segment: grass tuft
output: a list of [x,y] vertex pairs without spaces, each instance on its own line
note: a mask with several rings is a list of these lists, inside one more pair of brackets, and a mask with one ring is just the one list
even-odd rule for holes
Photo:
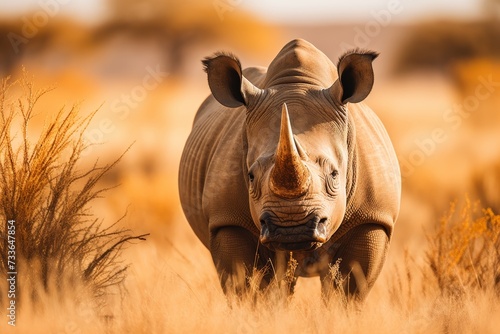
[[456,209],[456,203],[452,204],[448,213],[441,220],[436,232],[428,235],[429,247],[426,253],[426,257],[430,271],[426,271],[426,277],[435,282],[440,292],[447,296],[456,297],[475,290],[481,290],[498,294],[500,290],[500,215],[496,215],[491,209],[480,209],[479,203],[472,203],[467,197],[465,203],[460,211]]

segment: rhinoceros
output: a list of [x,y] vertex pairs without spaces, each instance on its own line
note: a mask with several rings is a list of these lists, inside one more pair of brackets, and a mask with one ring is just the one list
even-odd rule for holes
[[335,263],[341,278],[340,292],[359,300],[364,299],[378,276],[385,261],[400,205],[401,181],[399,166],[390,138],[380,120],[370,108],[361,103],[371,91],[374,81],[372,62],[379,54],[371,51],[353,50],[341,55],[336,67],[326,55],[305,40],[295,39],[284,46],[267,68],[259,67],[242,68],[238,58],[228,53],[218,53],[203,60],[211,94],[201,105],[196,115],[180,161],[179,184],[180,200],[186,217],[195,234],[210,251],[224,291],[248,291],[248,277],[254,269],[266,271],[260,287],[267,287],[292,257],[296,262],[294,278],[320,276],[323,292],[331,291],[333,280],[328,278]]

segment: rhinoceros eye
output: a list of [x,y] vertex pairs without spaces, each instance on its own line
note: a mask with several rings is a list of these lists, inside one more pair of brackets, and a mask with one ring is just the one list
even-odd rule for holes
[[332,196],[335,196],[339,187],[339,181],[338,174],[339,174],[337,170],[334,170],[334,171],[330,173],[330,177],[327,177],[326,180],[326,189],[328,194]]
[[261,196],[260,187],[256,186],[255,182],[255,177],[253,173],[251,172],[248,173],[249,187],[249,192],[251,196],[253,199],[257,199]]

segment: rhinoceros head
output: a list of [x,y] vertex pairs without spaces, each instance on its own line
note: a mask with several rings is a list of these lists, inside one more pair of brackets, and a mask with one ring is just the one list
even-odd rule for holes
[[272,63],[267,72],[266,77],[255,85],[244,76],[238,59],[231,55],[219,54],[204,60],[210,88],[215,98],[223,105],[230,108],[246,108],[245,138],[246,164],[243,168],[249,177],[243,181],[248,185],[250,210],[255,224],[259,229],[261,243],[274,250],[305,251],[316,249],[329,240],[342,222],[346,211],[348,170],[348,116],[347,103],[361,102],[370,93],[374,80],[372,62],[377,53],[356,51],[349,52],[340,58],[337,68],[321,53],[312,57],[295,46],[292,56]]

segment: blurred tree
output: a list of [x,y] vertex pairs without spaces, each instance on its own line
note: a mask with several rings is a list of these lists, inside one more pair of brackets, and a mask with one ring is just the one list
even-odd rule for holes
[[[260,55],[265,50],[274,49],[276,42],[275,30],[239,8],[240,0],[107,0],[107,17],[96,26],[84,25],[66,17],[50,17],[45,22],[36,24],[33,20],[35,13],[28,13],[8,21],[0,19],[0,76],[11,74],[16,67],[28,57],[35,60],[36,65],[42,67],[46,65],[39,61],[41,54],[46,53],[52,56],[63,48],[68,56],[64,59],[89,57],[88,51],[100,50],[112,41],[117,42],[112,48],[111,58],[122,56],[126,50],[137,50],[137,54],[132,54],[136,59],[148,51],[137,47],[145,40],[151,41],[162,50],[161,58],[164,63],[160,65],[162,70],[174,74],[182,73],[185,68],[190,51],[202,44],[206,47],[214,41],[225,41],[234,48]],[[118,68],[120,73],[125,73],[120,66],[136,67],[123,57]],[[66,64],[59,59],[52,62],[63,68]],[[102,58],[95,58],[99,61],[106,61]]]
[[[219,39],[225,39],[240,45],[248,44],[248,50],[254,50],[256,42],[265,47],[272,44],[273,34],[266,26],[251,16],[236,9],[240,1],[228,0],[217,0],[213,1],[193,0],[108,0],[108,20],[94,31],[93,38],[94,43],[102,43],[118,35],[125,35],[139,39],[154,38],[163,50],[164,67],[170,74],[177,74],[182,71],[188,50],[198,43]],[[258,41],[254,36],[259,36]],[[257,48],[258,52],[262,48]]]
[[41,28],[31,35],[26,35],[26,23],[11,20],[9,21],[0,22],[0,76],[8,76],[18,64],[24,56],[40,52],[46,49],[53,39],[54,37],[54,30],[46,26]]
[[457,73],[457,69],[462,63],[480,59],[489,59],[497,62],[500,58],[500,0],[482,0],[482,18],[475,21],[457,21],[444,19],[440,20],[424,22],[415,25],[410,31],[407,37],[399,47],[397,59],[394,65],[394,71],[398,74],[421,70],[437,71],[448,77],[456,84],[460,85],[460,73]]
[[[0,20],[0,76],[6,76],[12,74],[20,64],[28,65],[27,60],[33,60],[36,65],[41,67],[52,66],[64,68],[66,57],[57,57],[57,54],[73,55],[77,55],[81,54],[81,44],[88,34],[88,28],[80,23],[64,16],[51,18],[41,22],[35,18],[40,16],[37,12],[29,13],[17,18],[6,20]],[[47,59],[41,59],[48,54],[54,56],[52,64],[47,63]]]
[[486,17],[493,20],[500,20],[500,0],[483,0],[483,9],[485,16]]
[[15,25],[9,22],[3,22],[0,25],[0,76],[6,76],[16,64],[17,55],[8,37],[12,32],[19,33],[19,32]]
[[462,62],[480,58],[500,59],[500,25],[495,21],[486,20],[473,22],[453,21],[445,21],[441,20],[417,24],[410,31],[407,37],[399,47],[398,55],[394,67],[395,73],[404,73],[419,70],[428,70],[440,72],[454,80],[456,65]]

